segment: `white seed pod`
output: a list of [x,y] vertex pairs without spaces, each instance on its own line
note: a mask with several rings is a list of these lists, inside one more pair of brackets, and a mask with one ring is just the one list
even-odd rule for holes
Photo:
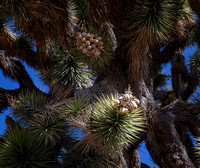
[[128,102],[126,100],[122,99],[120,103],[120,105],[124,106],[123,107],[127,106]]
[[92,48],[92,46],[88,46],[87,49],[89,52]]
[[120,104],[120,100],[116,99],[116,101],[115,99],[113,103],[116,104]]
[[90,46],[90,42],[88,41],[85,42],[86,46]]
[[122,107],[118,110],[121,112],[129,112],[128,108]]
[[86,42],[86,38],[84,36],[81,41],[84,42]]
[[117,99],[122,100],[123,98],[123,96],[121,96]]
[[137,105],[141,104],[140,103],[140,102],[136,97],[134,100]]
[[83,31],[82,36],[86,36],[86,32],[84,32]]
[[85,47],[82,51],[82,53],[86,54],[88,51]]
[[131,101],[130,104],[131,107],[134,108],[138,108],[138,106],[135,101]]
[[123,95],[125,99],[131,99],[133,96],[130,94],[125,94]]

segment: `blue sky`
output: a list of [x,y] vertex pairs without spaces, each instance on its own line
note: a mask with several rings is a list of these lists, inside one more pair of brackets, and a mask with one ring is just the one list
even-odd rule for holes
[[[37,73],[34,69],[29,67],[24,63],[25,67],[33,81],[36,86],[45,92],[48,92],[48,87],[44,85],[42,81],[38,78]],[[153,166],[154,164],[145,146],[144,141],[140,146],[138,151],[142,162],[148,165]],[[0,69],[0,87],[4,88],[5,89],[17,89],[19,86],[20,85],[16,82],[4,77],[2,72]],[[10,109],[6,110],[5,110],[3,114],[0,114],[0,134],[2,134],[6,127],[4,120],[6,115],[9,115],[10,111]],[[194,53],[197,47],[198,46],[192,46],[187,48],[186,48],[184,52],[184,56],[186,57],[186,61],[187,63],[189,58],[189,54],[190,54]],[[163,67],[163,72],[166,73],[170,75],[170,68],[171,68],[170,64],[168,64]],[[168,83],[168,86],[172,85],[171,84],[170,80]],[[198,91],[200,90],[199,88]]]

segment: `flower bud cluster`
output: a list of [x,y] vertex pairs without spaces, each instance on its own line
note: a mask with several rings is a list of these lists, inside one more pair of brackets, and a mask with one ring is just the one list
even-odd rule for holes
[[122,94],[118,99],[114,100],[113,105],[116,109],[117,107],[120,112],[126,112],[124,113],[130,112],[134,110],[139,107],[140,102],[137,98],[130,93],[125,93],[127,94]]
[[89,57],[91,57],[95,58],[99,57],[101,53],[103,50],[103,45],[102,38],[97,36],[97,35],[92,34],[84,32],[83,33],[79,32],[77,32],[76,35],[76,45],[78,50],[83,51],[81,52],[85,54]]

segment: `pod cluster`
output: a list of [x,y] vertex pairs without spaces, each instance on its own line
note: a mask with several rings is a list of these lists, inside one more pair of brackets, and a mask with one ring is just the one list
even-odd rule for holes
[[101,53],[103,50],[103,45],[102,38],[97,36],[97,35],[92,34],[84,32],[83,33],[79,32],[77,32],[76,35],[76,45],[78,50],[82,51],[82,53],[88,55],[86,56],[95,58],[99,57]]
[[126,94],[122,94],[118,99],[114,100],[113,105],[116,109],[117,107],[120,112],[126,112],[124,113],[130,112],[134,110],[139,107],[140,102],[137,98],[130,93],[124,93]]

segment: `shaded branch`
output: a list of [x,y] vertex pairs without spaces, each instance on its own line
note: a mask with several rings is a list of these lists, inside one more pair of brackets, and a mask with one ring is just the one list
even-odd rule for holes
[[19,82],[20,88],[34,90],[32,89],[36,89],[36,87],[33,82],[29,75],[25,69],[23,65],[20,61],[13,57],[9,57],[6,55],[5,55],[4,51],[1,50],[0,57],[0,67],[2,70],[4,75],[9,77],[14,80],[17,80]]

